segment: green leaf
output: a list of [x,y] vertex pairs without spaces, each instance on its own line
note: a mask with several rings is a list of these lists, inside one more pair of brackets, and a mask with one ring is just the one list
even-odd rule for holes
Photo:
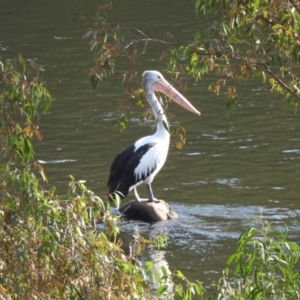
[[184,279],[185,278],[181,271],[180,270],[176,270],[176,273],[175,274],[178,279]]
[[162,272],[165,278],[169,277],[168,276],[168,272],[166,268],[164,267],[166,266],[162,266],[161,269]]
[[158,291],[156,291],[158,296],[160,296],[168,289],[168,285],[166,284],[162,285],[156,290]]
[[26,71],[26,62],[24,58],[23,58],[21,54],[19,54],[18,58],[19,62],[21,65],[23,69],[23,73],[27,72]]
[[180,285],[176,285],[175,288],[175,290],[177,294],[179,297],[183,297],[184,293],[182,287]]

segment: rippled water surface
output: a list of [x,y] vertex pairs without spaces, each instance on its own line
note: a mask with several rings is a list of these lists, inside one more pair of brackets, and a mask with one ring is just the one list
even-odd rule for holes
[[[262,88],[259,81],[250,83],[241,83],[239,87],[241,110],[234,112],[232,123],[225,115],[225,99],[211,94],[206,90],[212,78],[207,78],[197,84],[190,83],[185,95],[202,114],[200,118],[173,105],[169,108],[187,128],[187,143],[181,152],[172,146],[165,166],[155,179],[153,186],[156,197],[167,200],[179,215],[179,220],[150,224],[122,220],[122,235],[129,240],[133,232],[149,236],[168,231],[169,245],[164,251],[148,250],[144,257],[164,261],[171,271],[175,268],[181,269],[188,278],[202,280],[207,287],[221,276],[226,260],[233,251],[242,229],[251,226],[258,226],[261,215],[281,230],[287,224],[291,240],[300,241],[299,228],[300,211],[299,196],[300,154],[299,113],[295,114],[277,94],[272,94]],[[70,173],[77,179],[85,179],[89,188],[102,197],[107,193],[106,184],[110,166],[114,156],[135,140],[152,132],[152,128],[141,124],[136,120],[142,109],[132,109],[132,121],[125,132],[121,133],[111,125],[116,115],[116,104],[124,96],[120,82],[124,66],[122,60],[117,66],[115,75],[102,83],[96,91],[92,92],[85,75],[85,70],[92,65],[92,57],[86,41],[82,40],[85,29],[81,18],[95,15],[98,2],[72,1],[3,1],[0,13],[0,53],[3,58],[13,58],[20,52],[27,58],[43,66],[43,75],[54,99],[50,111],[40,116],[40,128],[44,138],[43,142],[36,145],[36,158],[44,161],[50,183],[57,186],[60,192],[67,191],[68,177]],[[115,16],[131,26],[139,26],[149,34],[161,38],[170,33],[178,40],[187,40],[192,36],[188,19],[193,18],[193,4],[177,1],[170,8],[167,2],[156,1],[142,4],[138,1],[132,1],[130,8],[121,1],[115,1]],[[148,52],[137,65],[141,74],[146,69],[157,69],[163,72],[164,66],[155,52]],[[146,192],[140,186],[141,195]],[[168,15],[162,12],[168,10]]]

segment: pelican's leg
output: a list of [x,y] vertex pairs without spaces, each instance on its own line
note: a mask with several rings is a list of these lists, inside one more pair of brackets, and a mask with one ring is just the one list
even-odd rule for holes
[[142,200],[139,196],[136,188],[134,188],[134,192],[136,201],[141,202]]
[[149,200],[147,201],[152,202],[160,203],[159,202],[161,201],[159,200],[154,198],[153,192],[151,186],[151,184],[146,184],[146,186],[148,194]]

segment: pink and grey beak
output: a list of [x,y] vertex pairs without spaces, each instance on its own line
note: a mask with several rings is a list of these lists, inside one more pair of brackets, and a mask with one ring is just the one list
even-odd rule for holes
[[194,113],[200,116],[201,114],[187,99],[172,86],[163,78],[160,78],[159,80],[154,83],[152,87],[154,91],[158,91],[163,93],[173,100],[176,103],[189,111]]

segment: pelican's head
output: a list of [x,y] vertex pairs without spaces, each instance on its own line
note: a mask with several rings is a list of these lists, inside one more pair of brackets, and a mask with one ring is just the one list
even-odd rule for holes
[[143,89],[146,91],[156,91],[161,92],[168,96],[169,97],[176,103],[186,109],[198,115],[202,114],[181,94],[173,87],[168,83],[160,72],[156,71],[145,71],[142,76],[142,81]]

